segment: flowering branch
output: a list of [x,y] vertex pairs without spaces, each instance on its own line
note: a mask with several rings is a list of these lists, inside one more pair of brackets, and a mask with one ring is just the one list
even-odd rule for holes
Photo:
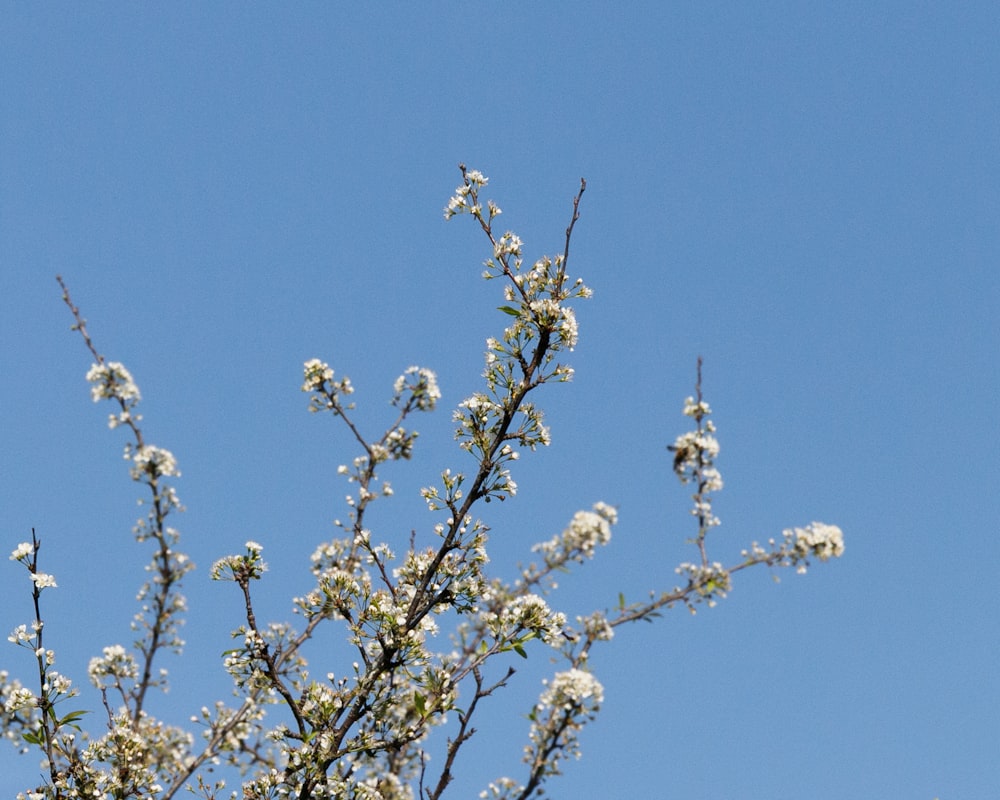
[[[292,602],[303,626],[258,621],[252,586],[267,573],[262,544],[248,540],[243,553],[221,557],[210,568],[211,579],[236,583],[245,608],[223,660],[239,704],[206,706],[191,720],[204,726],[202,747],[194,748],[192,734],[158,723],[146,711],[148,689],[165,686],[164,673],[153,673],[154,660],[163,648],[180,651],[181,579],[193,566],[178,549],[179,534],[166,523],[182,507],[168,480],[180,474],[172,453],[145,443],[136,410],[140,392],[127,368],[100,356],[60,277],[64,300],[94,361],[87,376],[93,398],[117,404],[108,425],[128,428],[130,476],[150,489],[149,512],[135,527],[137,541],[154,540],[153,579],[143,587],[134,627],[144,632],[131,653],[118,644],[104,648],[88,669],[107,713],[107,731],[95,741],[75,734],[82,711],[56,716],[54,705],[77,694],[52,668],[54,654],[42,646],[41,592],[56,581],[37,570],[38,539],[19,545],[12,555],[31,575],[36,620],[15,630],[10,640],[34,651],[41,688],[37,695],[0,671],[1,722],[7,739],[15,732],[46,754],[48,783],[23,796],[32,800],[78,796],[172,799],[183,787],[215,800],[226,784],[205,780],[214,765],[229,764],[245,774],[240,793],[247,800],[327,798],[334,800],[415,800],[440,800],[452,782],[464,746],[471,738],[487,698],[509,685],[516,671],[508,665],[496,673],[492,661],[509,652],[528,658],[529,648],[545,646],[560,664],[530,709],[523,782],[499,777],[480,795],[488,799],[528,800],[580,752],[580,731],[599,713],[604,689],[589,667],[593,645],[611,640],[618,625],[654,618],[677,603],[692,610],[726,596],[735,573],[759,565],[806,569],[812,557],[824,561],[844,552],[840,528],[816,522],[743,550],[740,559],[727,568],[710,556],[709,532],[720,524],[711,502],[724,485],[716,464],[719,446],[709,404],[703,399],[700,358],[694,394],[683,405],[695,428],[670,444],[674,471],[683,484],[692,486],[696,558],[675,568],[682,585],[651,592],[647,599],[578,617],[573,624],[549,603],[559,573],[582,566],[610,541],[619,510],[604,502],[575,513],[564,530],[532,548],[537,560],[519,567],[512,582],[487,573],[489,525],[473,515],[482,505],[517,496],[511,469],[522,453],[550,444],[551,436],[532,393],[547,382],[569,382],[574,371],[560,359],[577,345],[579,330],[571,301],[591,297],[589,288],[567,274],[570,246],[587,182],[580,181],[561,254],[525,262],[520,236],[494,227],[502,211],[494,201],[480,199],[489,179],[460,164],[461,181],[444,212],[447,219],[465,213],[474,219],[492,247],[482,277],[502,282],[504,330],[486,341],[484,385],[454,410],[455,439],[474,461],[468,472],[448,469],[420,492],[436,521],[413,529],[401,558],[369,528],[371,503],[393,495],[391,484],[378,476],[384,463],[410,459],[418,437],[410,415],[434,410],[442,395],[434,371],[409,366],[393,384],[390,403],[395,410],[382,433],[369,440],[354,420],[353,384],[319,358],[305,361],[302,386],[311,412],[331,414],[345,425],[358,454],[335,471],[349,483],[346,521],[334,522],[344,535],[319,545],[312,556],[313,586]],[[331,633],[352,648],[352,664],[334,662],[323,679],[310,678],[303,650],[314,639],[328,652]],[[427,775],[434,729],[447,729],[438,775]],[[443,630],[450,636],[451,647],[432,646]]]
[[150,493],[150,510],[146,517],[139,519],[133,529],[137,541],[153,540],[156,547],[150,566],[155,578],[140,589],[139,598],[144,605],[133,621],[133,629],[145,631],[144,636],[134,643],[141,660],[141,676],[133,684],[127,699],[132,703],[131,715],[134,725],[141,718],[148,690],[155,686],[165,688],[165,672],[154,678],[153,667],[155,658],[163,648],[179,653],[184,645],[179,633],[180,616],[186,608],[185,599],[178,591],[184,575],[193,568],[187,557],[173,550],[179,539],[177,531],[167,525],[168,515],[184,510],[175,491],[164,479],[181,475],[171,451],[146,444],[139,423],[142,417],[134,412],[141,398],[139,390],[128,370],[119,362],[107,362],[94,345],[79,310],[72,302],[67,288],[61,277],[57,276],[64,300],[75,320],[74,329],[78,330],[95,361],[87,375],[94,403],[106,398],[117,405],[120,413],[109,415],[109,428],[127,427],[135,440],[125,445],[125,459],[131,461],[130,474],[134,481],[146,484]]

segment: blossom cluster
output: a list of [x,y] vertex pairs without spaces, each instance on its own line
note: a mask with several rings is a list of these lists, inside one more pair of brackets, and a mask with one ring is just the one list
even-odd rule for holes
[[576,668],[563,672],[557,673],[551,681],[545,681],[546,687],[539,699],[538,707],[542,709],[555,709],[567,711],[587,705],[597,708],[603,700],[603,686],[593,675],[588,672]]
[[252,580],[260,579],[268,567],[261,557],[263,546],[251,540],[245,543],[246,553],[242,555],[234,555],[226,556],[214,562],[210,570],[210,577],[214,580],[233,580],[243,585]]
[[304,362],[304,381],[301,387],[302,392],[312,392],[309,407],[310,412],[316,412],[324,410],[331,410],[336,413],[341,408],[340,397],[353,395],[354,389],[349,378],[346,376],[338,381],[334,379],[334,372],[327,363],[315,358]]
[[120,645],[111,645],[103,648],[103,656],[91,658],[88,667],[88,676],[95,687],[103,688],[105,679],[111,678],[113,683],[119,682],[123,679],[135,679],[138,675],[138,666],[133,655]]
[[551,680],[544,681],[544,689],[530,715],[529,743],[525,748],[524,761],[531,765],[531,772],[536,781],[561,774],[560,762],[567,758],[580,758],[581,753],[578,736],[584,725],[595,717],[603,700],[603,686],[592,674],[576,667],[555,674]]
[[[844,551],[843,533],[839,527],[819,522],[814,522],[804,527],[783,531],[786,541],[794,541],[794,547],[797,554],[804,560],[810,556],[815,556],[823,562],[833,557],[840,557]],[[800,571],[805,572],[804,568],[800,564]]]
[[741,553],[744,559],[744,567],[757,563],[763,563],[774,566],[795,567],[797,573],[803,574],[807,572],[810,557],[815,557],[822,561],[842,556],[845,550],[843,533],[839,527],[820,522],[813,522],[803,527],[785,529],[779,541],[773,537],[768,540],[766,547],[755,541]]
[[[561,612],[553,612],[544,599],[534,593],[515,597],[506,604],[499,613],[489,613],[486,617],[488,627],[496,638],[504,642],[511,642],[517,640],[521,643],[532,637],[540,638],[550,645],[558,644],[566,622],[565,614]],[[520,636],[527,632],[528,637]]]
[[535,545],[532,550],[541,554],[546,564],[550,566],[561,566],[571,561],[581,562],[594,556],[597,547],[608,544],[611,539],[611,528],[618,522],[618,514],[615,508],[603,502],[597,502],[591,511],[577,511],[565,530],[547,541]]
[[146,476],[159,477],[171,477],[180,476],[175,457],[170,451],[150,445],[142,445],[135,449],[127,448],[125,456],[133,462],[129,472],[135,481],[143,480]]
[[96,402],[102,399],[115,399],[127,406],[135,405],[141,398],[140,392],[129,370],[119,362],[102,362],[93,364],[87,374],[86,379],[92,384],[91,391],[92,399]]
[[[696,593],[699,599],[706,601],[710,608],[716,604],[716,598],[724,598],[731,587],[731,574],[718,561],[710,564],[695,564],[686,562],[679,565],[675,570],[676,574],[688,577],[688,588]],[[688,602],[689,609],[693,612],[695,608]]]
[[673,465],[675,473],[683,484],[695,484],[696,490],[692,496],[693,506],[690,513],[699,519],[699,541],[703,540],[709,529],[720,524],[720,520],[714,513],[712,506],[712,494],[722,490],[723,484],[721,475],[715,464],[720,449],[714,422],[708,418],[712,413],[709,404],[701,398],[701,362],[699,358],[698,375],[698,398],[688,397],[684,402],[683,415],[693,418],[696,423],[696,428],[677,437],[674,443],[667,448],[674,453]]
[[393,405],[401,406],[404,391],[410,391],[410,399],[406,402],[421,411],[432,411],[441,397],[441,393],[435,373],[428,369],[415,366],[411,366],[401,375],[397,379],[394,385]]
[[[449,219],[457,214],[464,213],[481,213],[481,207],[478,202],[477,191],[480,187],[485,187],[490,180],[478,170],[463,170],[464,183],[457,187],[454,194],[450,199],[445,209],[445,219]],[[491,201],[489,205],[489,211],[491,218],[500,214],[501,210]]]

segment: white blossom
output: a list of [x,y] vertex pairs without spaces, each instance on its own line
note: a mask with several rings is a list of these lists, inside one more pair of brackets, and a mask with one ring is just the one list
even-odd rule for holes
[[16,687],[10,693],[4,705],[4,711],[8,713],[14,713],[18,711],[30,709],[37,706],[38,700],[31,690],[25,687]]
[[134,480],[142,480],[145,475],[151,475],[155,477],[164,476],[180,476],[176,460],[170,451],[150,445],[143,445],[132,453],[133,466],[129,470]]
[[32,573],[31,578],[35,585],[38,589],[49,588],[54,588],[58,586],[53,575],[39,572],[37,573]]
[[[795,552],[803,558],[813,555],[823,561],[833,557],[840,557],[844,551],[843,533],[839,527],[819,522],[814,522],[803,528],[795,528],[784,532],[786,539],[794,539]],[[805,572],[804,568],[800,566],[799,570]]]
[[133,405],[141,399],[139,390],[130,373],[120,362],[107,362],[100,364],[93,364],[87,374],[86,379],[93,384],[91,388],[92,399],[96,402],[102,399],[117,399],[129,405]]
[[539,704],[544,708],[556,708],[568,710],[582,705],[586,702],[600,704],[603,700],[603,686],[593,675],[580,669],[575,668],[570,670],[557,673],[551,681],[546,681],[546,689],[540,697]]
[[24,542],[19,544],[11,554],[9,558],[14,561],[18,561],[31,555],[34,551],[34,545],[30,542]]

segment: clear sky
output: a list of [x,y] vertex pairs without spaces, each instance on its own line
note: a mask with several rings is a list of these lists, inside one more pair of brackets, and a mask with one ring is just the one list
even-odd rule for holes
[[[554,798],[959,799],[998,796],[1000,747],[997,455],[1000,167],[1000,7],[995,3],[861,3],[257,4],[3,3],[0,33],[0,526],[6,554],[36,528],[60,588],[43,594],[59,668],[85,685],[85,663],[105,645],[131,641],[128,626],[147,553],[130,539],[138,490],[120,457],[123,433],[109,431],[83,380],[90,361],[60,300],[54,274],[64,275],[102,353],[130,367],[143,392],[146,436],[179,458],[182,544],[200,567],[188,579],[187,657],[168,662],[176,687],[160,713],[181,720],[227,692],[218,656],[241,612],[233,585],[208,581],[209,564],[255,538],[271,566],[260,600],[262,617],[284,620],[307,583],[308,556],[344,512],[335,466],[353,456],[343,429],[307,413],[300,365],[315,356],[352,377],[369,431],[383,423],[393,379],[411,363],[437,370],[446,408],[425,420],[414,461],[391,473],[398,495],[382,517],[387,538],[430,523],[414,490],[464,458],[450,438],[450,408],[478,387],[484,339],[502,330],[497,286],[479,280],[485,244],[468,219],[442,219],[462,161],[491,176],[490,192],[531,257],[558,251],[580,176],[588,181],[570,263],[596,293],[580,310],[575,382],[541,394],[554,446],[517,464],[518,498],[490,509],[496,572],[509,576],[532,543],[559,532],[574,512],[601,499],[621,507],[616,539],[598,560],[565,581],[567,609],[588,610],[674,583],[673,566],[691,557],[687,493],[674,480],[665,446],[687,428],[680,412],[700,354],[722,446],[716,557],[731,562],[745,545],[817,519],[843,527],[846,556],[800,575],[741,574],[728,600],[693,617],[679,609],[595,652],[592,667],[607,689],[604,711],[583,736],[584,757],[549,787]],[[519,774],[526,714],[550,665],[539,647],[491,713],[458,775],[453,797],[473,797],[494,777]],[[29,621],[32,608],[22,567],[0,562],[0,629]],[[38,759],[0,750],[0,797],[36,780]],[[29,677],[27,654],[4,642],[0,667]]]

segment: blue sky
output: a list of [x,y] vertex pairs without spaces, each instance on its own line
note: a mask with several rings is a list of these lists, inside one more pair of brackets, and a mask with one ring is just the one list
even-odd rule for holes
[[[5,4],[0,41],[0,451],[0,527],[8,552],[36,528],[60,588],[43,595],[59,668],[84,684],[86,661],[104,645],[124,641],[146,553],[130,540],[137,490],[83,378],[90,361],[60,300],[54,274],[64,275],[101,351],[131,368],[143,392],[146,436],[179,457],[183,544],[200,568],[189,577],[188,656],[168,665],[176,688],[159,711],[183,718],[227,692],[218,657],[241,610],[233,586],[208,581],[209,564],[256,538],[270,566],[259,615],[282,620],[307,582],[308,556],[344,512],[335,466],[353,456],[343,429],[307,413],[300,365],[318,356],[354,380],[363,423],[377,430],[395,377],[411,363],[437,370],[447,409],[478,388],[484,339],[503,329],[496,286],[479,280],[485,244],[467,219],[442,220],[461,160],[491,176],[490,192],[532,256],[558,251],[580,176],[588,181],[570,263],[596,294],[581,307],[575,381],[541,395],[555,444],[517,464],[518,499],[491,509],[494,567],[501,575],[597,499],[621,507],[615,541],[598,560],[564,582],[566,609],[588,610],[674,582],[673,566],[690,557],[686,492],[675,483],[664,446],[686,429],[680,409],[700,354],[722,446],[716,556],[728,562],[748,543],[818,519],[844,528],[846,556],[802,575],[741,574],[728,600],[691,618],[683,609],[620,635],[591,664],[606,688],[605,709],[583,736],[584,758],[549,788],[552,797],[876,798],[991,797],[999,790],[997,541],[1000,152],[1000,9],[993,3],[598,3],[494,5]],[[518,772],[527,711],[549,666],[539,648],[477,736],[452,796],[473,797],[492,778]],[[462,460],[443,409],[424,422],[415,460],[391,474],[398,496],[383,510],[386,537],[428,523],[415,489]],[[30,595],[20,568],[6,561],[0,582],[0,629],[30,620]],[[0,750],[0,794],[7,797],[36,780],[38,759]],[[6,643],[0,667],[28,677],[26,654]]]

